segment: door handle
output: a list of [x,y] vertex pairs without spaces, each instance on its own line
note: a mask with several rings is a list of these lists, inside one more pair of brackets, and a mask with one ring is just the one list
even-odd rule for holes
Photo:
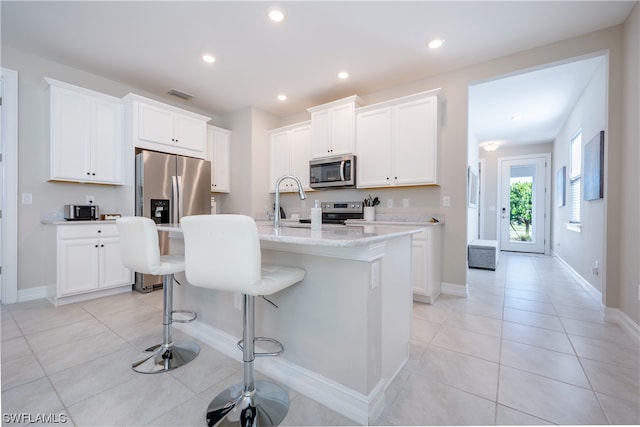
[[184,205],[183,190],[184,190],[183,186],[182,177],[177,175],[178,200],[178,215],[175,222],[179,222],[182,217],[184,213]]
[[172,218],[170,218],[170,222],[175,223],[179,223],[179,209],[178,205],[179,201],[179,187],[178,183],[177,176],[172,176],[172,196],[173,194],[172,201],[173,205],[171,209]]

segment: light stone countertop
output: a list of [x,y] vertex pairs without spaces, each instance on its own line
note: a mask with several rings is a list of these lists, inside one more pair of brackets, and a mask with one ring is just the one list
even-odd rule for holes
[[432,226],[437,226],[444,225],[444,221],[437,221],[437,222],[425,219],[426,220],[402,219],[399,218],[394,220],[382,220],[376,219],[375,221],[371,221],[356,219],[350,219],[345,222],[349,226],[367,225],[394,226],[415,226],[419,227]]
[[[420,228],[403,227],[403,228],[380,225],[323,225],[321,230],[312,230],[308,224],[302,224],[291,222],[287,222],[278,229],[274,229],[271,221],[263,220],[256,221],[260,241],[315,246],[319,246],[340,248],[359,247],[377,243],[400,237],[416,234],[421,232]],[[179,224],[158,224],[158,230],[179,233],[183,233]]]
[[65,220],[51,220],[41,219],[41,223],[45,225],[92,225],[111,224],[115,224],[115,219],[109,220],[73,220],[69,221]]

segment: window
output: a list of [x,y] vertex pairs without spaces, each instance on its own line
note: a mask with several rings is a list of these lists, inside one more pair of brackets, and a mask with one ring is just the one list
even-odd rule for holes
[[581,131],[580,129],[572,139],[570,146],[570,190],[571,204],[570,202],[571,211],[570,222],[579,224],[581,221],[580,205],[581,201],[581,180],[582,158],[582,150]]

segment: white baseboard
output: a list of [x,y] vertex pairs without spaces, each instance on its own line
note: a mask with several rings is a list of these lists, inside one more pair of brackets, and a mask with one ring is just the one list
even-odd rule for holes
[[621,310],[618,308],[607,307],[602,304],[602,293],[594,287],[578,273],[565,261],[561,257],[554,253],[552,254],[560,263],[582,286],[604,309],[604,320],[613,323],[618,324],[632,340],[634,340],[636,346],[640,341],[640,325],[637,324]]
[[637,324],[620,309],[616,308],[605,307],[605,321],[611,322],[617,324],[633,339],[636,346],[640,343],[640,325]]
[[64,305],[72,303],[81,302],[113,295],[123,293],[132,292],[132,288],[131,283],[127,285],[95,291],[74,295],[62,297],[49,296],[47,299],[53,304],[57,306]]
[[[256,358],[254,366],[256,370],[341,414],[362,425],[371,425],[381,413],[385,405],[385,385],[383,379],[376,385],[368,396],[349,388],[330,379],[278,357],[270,357],[266,358]],[[196,321],[188,324],[173,324],[174,327],[205,343],[213,348],[238,361],[242,362],[242,353],[237,347],[238,338],[221,331],[201,322]]]
[[566,261],[556,254],[552,252],[552,254],[567,271],[577,280],[587,293],[588,293],[598,302],[604,307],[602,303],[602,293],[592,285],[583,277],[569,265]]
[[468,297],[468,285],[455,284],[446,282],[441,282],[441,293],[454,296],[464,297]]
[[39,286],[41,287],[36,287],[24,289],[18,289],[18,297],[17,301],[20,302],[30,301],[39,299],[43,299],[47,297],[47,291],[46,293],[47,287],[45,286]]

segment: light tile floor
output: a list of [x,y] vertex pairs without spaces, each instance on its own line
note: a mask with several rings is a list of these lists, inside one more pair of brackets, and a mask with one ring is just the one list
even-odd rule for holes
[[[616,325],[604,321],[602,307],[551,257],[502,254],[497,272],[472,269],[468,272],[469,298],[441,296],[434,305],[414,303],[414,326],[410,360],[387,390],[387,406],[377,425],[504,425],[547,424],[640,424],[640,344]],[[14,425],[5,414],[61,414],[57,418],[75,426],[118,425],[188,426],[204,425],[205,410],[211,398],[227,386],[242,380],[241,364],[203,344],[201,353],[192,363],[162,376],[137,374],[129,366],[142,350],[161,339],[162,292],[147,294],[132,293],[58,307],[40,300],[1,307],[2,424]],[[353,425],[352,421],[290,389],[291,408],[282,425]],[[174,339],[190,339],[176,329]]]

